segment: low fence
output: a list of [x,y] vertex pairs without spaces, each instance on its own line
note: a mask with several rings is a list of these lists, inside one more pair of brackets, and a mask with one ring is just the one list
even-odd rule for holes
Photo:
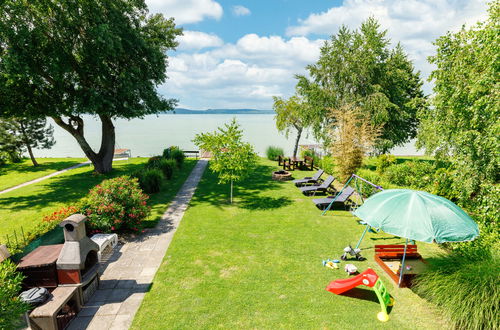
[[64,235],[62,227],[57,226],[57,227],[51,230],[30,242],[23,227],[20,227],[19,231],[13,230],[11,234],[4,235],[2,241],[7,247],[12,254],[11,258],[14,262],[18,262],[21,258],[37,248],[43,245],[60,244],[64,242]]

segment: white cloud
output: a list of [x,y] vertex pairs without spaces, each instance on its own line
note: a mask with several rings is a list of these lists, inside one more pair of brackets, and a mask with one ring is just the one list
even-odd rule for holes
[[214,34],[209,34],[202,32],[198,31],[194,31],[184,30],[182,36],[178,38],[179,44],[177,49],[181,51],[186,50],[199,50],[204,48],[213,47],[219,47],[224,44],[223,40]]
[[[336,33],[341,25],[345,25],[352,29],[358,28],[363,21],[372,16],[378,20],[382,28],[388,30],[388,35],[394,43],[400,42],[409,54],[417,69],[421,71],[425,79],[433,68],[427,61],[427,57],[435,53],[435,49],[431,42],[448,31],[456,31],[464,24],[470,25],[487,17],[486,6],[486,1],[478,0],[407,0],[403,1],[397,0],[347,0],[339,7],[334,7],[324,12],[312,14],[305,19],[299,20],[297,25],[287,28],[287,36],[306,36],[312,34],[331,35]],[[430,85],[426,84],[426,92],[430,92]]]
[[246,16],[251,14],[251,11],[247,8],[243,6],[239,5],[235,5],[237,6],[233,6],[233,14],[237,16]]
[[211,0],[146,0],[148,7],[152,13],[158,12],[163,14],[168,17],[174,17],[177,24],[184,24],[200,22],[206,18],[210,18],[218,20],[222,17],[223,13],[222,6],[217,1]]
[[270,109],[272,105],[272,96],[290,96],[294,91],[295,81],[294,74],[303,73],[306,65],[317,60],[322,40],[310,40],[304,37],[294,37],[287,39],[277,36],[261,37],[255,34],[247,34],[233,44],[226,44],[217,48],[196,53],[180,53],[170,58],[168,74],[170,79],[159,89],[164,95],[180,99],[180,105],[184,107],[201,109],[205,108],[228,107],[247,107],[265,109]]

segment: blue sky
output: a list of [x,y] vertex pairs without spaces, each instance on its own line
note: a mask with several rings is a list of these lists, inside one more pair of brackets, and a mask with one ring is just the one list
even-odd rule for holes
[[[344,24],[353,29],[357,28],[363,20],[371,16],[375,17],[388,34],[393,43],[401,42],[417,69],[426,80],[433,67],[426,61],[427,57],[434,54],[433,40],[449,31],[457,31],[463,24],[470,25],[486,18],[486,0],[278,0],[261,1],[215,0],[146,0],[151,12],[159,12],[168,17],[174,17],[177,24],[184,28],[184,35],[179,38],[179,46],[176,51],[169,53],[168,81],[158,88],[162,95],[179,99],[179,106],[194,109],[221,108],[247,108],[268,109],[272,108],[272,96],[290,97],[293,93],[295,84],[294,74],[305,73],[305,66],[318,60],[320,46]],[[433,83],[425,82],[425,93],[431,93]]]

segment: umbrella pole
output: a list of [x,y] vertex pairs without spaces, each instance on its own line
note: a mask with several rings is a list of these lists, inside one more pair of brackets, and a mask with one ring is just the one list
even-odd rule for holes
[[406,252],[407,251],[408,239],[406,238],[405,244],[403,257],[402,260],[400,275],[398,286],[399,287],[401,287],[402,280],[403,278],[405,262]]
[[371,226],[367,224],[365,229],[356,246],[355,249],[357,249],[360,245],[367,231],[368,231],[370,227]]

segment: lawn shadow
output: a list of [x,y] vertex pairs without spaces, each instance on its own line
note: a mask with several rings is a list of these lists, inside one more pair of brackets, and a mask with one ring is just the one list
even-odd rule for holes
[[[341,294],[341,296],[345,296],[351,298],[359,299],[374,302],[379,304],[380,302],[374,290],[357,287],[354,288]],[[392,306],[387,306],[387,313],[390,314],[392,310]]]
[[41,163],[36,167],[29,163],[21,163],[7,164],[0,166],[0,176],[9,173],[7,172],[16,171],[25,173],[30,172],[40,172],[48,170],[52,170],[56,171],[64,169],[75,165],[81,162],[78,160],[68,160],[66,161],[61,161],[53,162]]
[[[5,208],[13,210],[21,210],[27,208],[32,208],[39,209],[48,206],[52,203],[66,203],[75,202],[84,196],[90,189],[104,180],[131,173],[141,168],[143,164],[124,164],[119,167],[115,168],[110,174],[93,174],[91,170],[79,173],[75,173],[70,175],[63,175],[48,179],[43,181],[38,184],[42,189],[36,194],[32,194],[9,197],[4,197],[4,194],[0,199],[0,208]],[[18,193],[15,190],[13,194]]]
[[288,197],[278,197],[276,198],[272,197],[268,197],[256,196],[249,199],[244,199],[237,204],[242,208],[249,210],[266,210],[275,209],[287,206],[291,204],[292,200]]
[[[234,205],[245,209],[256,210],[275,209],[290,205],[293,201],[287,197],[273,197],[261,195],[263,192],[276,190],[286,183],[272,180],[272,172],[276,170],[276,166],[258,164],[248,178],[241,182],[234,183],[233,190],[233,194],[235,201]],[[229,205],[230,184],[217,184],[218,180],[217,175],[208,168],[199,185],[198,190],[191,201],[189,206],[194,206],[200,204],[209,204],[220,208]]]

